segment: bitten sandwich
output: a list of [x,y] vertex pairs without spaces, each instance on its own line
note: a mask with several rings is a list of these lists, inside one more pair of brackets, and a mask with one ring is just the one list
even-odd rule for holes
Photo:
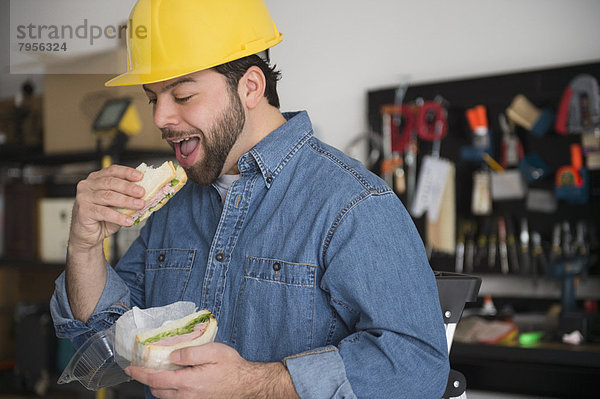
[[136,169],[144,173],[144,177],[136,183],[145,189],[145,196],[141,199],[145,201],[145,207],[140,210],[136,210],[120,208],[115,208],[119,213],[134,217],[134,225],[138,224],[149,217],[151,213],[159,209],[178,191],[184,186],[187,181],[187,176],[183,168],[174,164],[170,161],[163,163],[160,167],[156,168],[149,166],[144,163],[140,164]]
[[153,329],[141,334],[137,334],[135,340],[134,359],[133,364],[148,368],[159,369],[174,369],[179,368],[170,362],[169,357],[171,352],[177,349],[205,344],[214,340],[217,330],[217,322],[212,313],[207,310],[202,310],[179,319],[165,323],[163,326]]

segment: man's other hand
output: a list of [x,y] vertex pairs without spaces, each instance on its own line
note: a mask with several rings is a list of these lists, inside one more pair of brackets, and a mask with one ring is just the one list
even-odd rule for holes
[[184,367],[174,371],[160,371],[133,366],[127,368],[126,373],[136,380],[150,387],[152,394],[158,398],[164,399],[219,398],[250,398],[254,397],[269,398],[298,398],[287,370],[281,362],[267,363],[250,362],[242,358],[236,350],[226,345],[218,343],[210,343],[181,349],[171,352],[171,362]]

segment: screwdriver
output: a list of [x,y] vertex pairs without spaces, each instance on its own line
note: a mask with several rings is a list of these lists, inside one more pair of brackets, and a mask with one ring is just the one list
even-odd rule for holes
[[504,274],[508,274],[509,270],[508,260],[507,245],[507,241],[506,226],[504,217],[498,217],[498,226],[499,248],[501,264],[501,272]]

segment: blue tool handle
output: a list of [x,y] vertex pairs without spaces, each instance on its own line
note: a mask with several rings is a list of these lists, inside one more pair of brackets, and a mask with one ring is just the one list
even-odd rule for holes
[[562,296],[561,300],[562,304],[562,312],[571,312],[576,311],[575,287],[574,282],[574,276],[565,276],[563,279],[562,292]]

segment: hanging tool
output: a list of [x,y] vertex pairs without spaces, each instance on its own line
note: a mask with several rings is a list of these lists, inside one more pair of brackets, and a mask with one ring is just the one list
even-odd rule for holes
[[547,265],[548,263],[542,246],[540,233],[533,231],[532,234],[532,241],[533,245],[532,252],[532,262],[531,266],[534,285],[537,285],[538,280],[538,276],[543,275],[547,272]]
[[[421,102],[418,111],[416,122],[417,136],[423,140],[433,142],[438,142],[445,138],[448,132],[447,112],[443,104],[444,100],[439,96],[433,101]],[[436,151],[434,149],[434,155]]]
[[455,168],[454,163],[440,157],[441,144],[442,140],[448,133],[447,113],[443,104],[445,100],[440,96],[436,96],[435,100],[426,102],[419,108],[417,119],[417,134],[420,140],[432,141],[432,154],[424,156],[417,184],[416,195],[413,201],[413,210],[426,205],[427,209],[426,222],[426,244],[433,250],[453,255],[456,246],[455,239],[456,232],[455,179]]
[[514,125],[510,126],[504,113],[500,113],[498,118],[502,133],[501,160],[501,164],[504,169],[511,167],[516,167],[524,156],[523,146],[519,138],[514,132]]
[[541,179],[550,173],[550,168],[538,154],[534,153],[527,154],[520,162],[518,166],[520,170],[522,175],[529,184],[533,183]]
[[562,257],[561,240],[561,225],[558,223],[556,223],[553,228],[551,256],[550,257],[551,262],[556,262]]
[[573,164],[561,167],[557,172],[556,177],[556,186],[566,186],[583,187],[583,180],[579,172],[583,165],[581,151],[581,147],[577,144],[572,144],[570,148],[571,150],[571,163]]
[[388,106],[384,106],[381,111],[382,113],[382,133],[383,137],[382,144],[382,160],[380,166],[380,173],[382,177],[390,187],[393,187],[393,171],[396,166],[401,163],[401,160],[393,159],[392,155],[393,141],[393,131],[394,123],[391,110]]
[[475,257],[474,262],[474,267],[481,269],[484,262],[487,258],[488,246],[488,238],[489,226],[492,220],[487,216],[483,221],[483,223],[479,223],[477,238],[477,244]]
[[498,238],[500,258],[501,271],[504,275],[509,273],[508,255],[507,244],[507,237],[506,226],[504,217],[498,217]]
[[565,90],[561,98],[555,122],[555,130],[561,134],[573,133],[578,134],[592,131],[600,126],[600,95],[598,82],[596,78],[590,75],[582,74],[575,77],[569,84]]
[[590,246],[588,238],[587,240],[588,234],[588,229],[586,221],[578,221],[576,227],[576,232],[577,254],[580,256],[587,257],[590,252]]
[[[587,260],[590,255],[591,246],[592,246],[591,242],[593,241],[591,235],[589,234],[588,223],[584,221],[578,221],[576,227],[576,255],[581,257]],[[587,275],[587,269],[586,267],[582,273],[583,277]]]
[[478,105],[474,107],[466,110],[466,114],[471,130],[474,135],[473,140],[473,145],[477,148],[485,149],[490,146],[489,129],[486,107],[482,105]]
[[529,188],[527,193],[526,204],[526,210],[536,212],[541,212],[549,214],[554,214],[558,208],[558,204],[553,191],[543,189]]
[[[426,102],[418,98],[415,116],[414,130],[407,146],[408,152],[405,158],[407,165],[416,161],[416,150],[411,150],[411,140],[418,138],[423,140],[432,142],[432,153],[429,157],[424,155],[418,182],[414,181],[416,177],[416,166],[409,169],[407,179],[407,190],[415,195],[408,201],[412,216],[419,217],[426,211],[432,221],[436,222],[446,183],[453,178],[453,163],[440,158],[440,150],[441,140],[446,136],[448,131],[446,110],[442,104],[443,99],[437,96],[436,101]],[[448,199],[453,201],[455,193],[451,192]]]
[[406,187],[404,174],[402,154],[404,150],[414,123],[413,112],[408,105],[403,103],[408,84],[404,83],[397,88],[393,105],[385,105],[381,107],[383,142],[382,147],[383,157],[380,168],[381,175],[388,185],[393,188],[396,194],[400,195],[404,194]]
[[508,248],[509,260],[510,265],[513,272],[518,273],[519,271],[519,264],[517,247],[516,242],[516,238],[514,226],[511,218],[507,216],[505,219],[506,224],[507,236],[507,244]]
[[[443,104],[444,100],[438,96],[435,101],[425,101],[421,98],[416,99],[415,104],[401,104],[404,94],[401,87],[397,92],[395,105],[382,106],[381,113],[383,114],[384,160],[381,165],[382,175],[388,184],[394,188],[397,194],[406,194],[406,205],[413,215],[419,217],[430,206],[430,202],[420,199],[416,201],[415,196],[418,190],[417,183],[417,139],[433,142],[431,159],[440,160],[440,142],[448,133],[447,112]],[[445,185],[441,184],[448,180],[445,174],[436,184],[429,184],[427,192],[429,199],[434,198],[438,201],[444,193]],[[423,176],[433,177],[448,169],[434,167],[433,174],[423,173],[423,166],[422,170]],[[440,205],[437,205],[431,221],[436,222]],[[454,219],[445,221],[444,226],[451,226],[455,225]],[[453,242],[445,247],[453,252],[455,247]],[[437,188],[439,196],[430,195],[433,188]],[[454,232],[446,232],[443,237],[454,237]],[[454,198],[454,190],[449,188],[448,196]],[[427,161],[424,156],[424,167]],[[453,166],[448,165],[452,171]]]
[[570,148],[571,156],[571,165],[566,165],[559,168],[556,173],[555,182],[555,194],[557,198],[565,200],[570,203],[575,204],[581,204],[587,202],[589,195],[589,183],[586,169],[583,166],[582,152],[580,144],[571,144]]
[[471,210],[474,215],[489,215],[492,211],[492,206],[490,182],[490,174],[487,168],[482,169],[484,170],[478,170],[473,173],[473,186],[471,202]]
[[477,106],[469,109],[465,112],[472,135],[472,146],[465,146],[460,148],[461,159],[466,161],[479,163],[481,162],[483,153],[492,153],[492,132],[489,128],[486,112],[486,108],[482,105]]
[[572,258],[576,253],[570,224],[567,220],[562,223],[562,253],[564,258]]
[[409,208],[413,203],[416,188],[417,158],[417,143],[418,139],[434,142],[434,155],[439,156],[439,148],[440,142],[446,135],[448,130],[447,119],[447,113],[441,101],[425,101],[421,98],[417,99],[414,105],[402,103],[407,86],[401,86],[396,92],[395,105],[386,105],[382,107],[384,145],[383,149],[382,176],[390,186],[394,188],[398,195],[406,193],[406,201]]
[[496,267],[497,248],[497,244],[498,238],[496,226],[494,221],[489,225],[488,246],[488,269],[492,270]]
[[552,125],[554,118],[552,112],[548,109],[541,110],[531,103],[528,98],[521,94],[517,94],[507,109],[506,114],[509,120],[521,126],[537,136],[541,137],[541,136],[545,135]]
[[409,207],[411,214],[415,217],[420,217],[426,212],[429,219],[434,222],[437,221],[442,206],[454,206],[454,192],[450,193],[452,197],[445,198],[453,204],[444,204],[444,192],[446,189],[446,185],[454,182],[454,168],[452,163],[444,159],[435,158],[431,156],[424,156],[423,158],[415,195],[412,205]]
[[404,163],[402,156],[409,138],[410,133],[413,128],[414,119],[412,115],[413,112],[408,105],[402,104],[398,105],[384,105],[381,110],[382,115],[383,137],[383,157],[380,168],[381,175],[388,185],[393,188],[397,195],[405,194],[406,186],[403,167]]
[[510,200],[520,199],[524,198],[527,192],[527,187],[521,173],[518,169],[509,169],[502,172],[495,172],[491,174],[491,196],[493,201]]
[[530,273],[530,238],[528,226],[528,222],[526,218],[522,218],[521,221],[520,242],[521,246],[521,255],[520,268],[522,273],[526,275]]
[[482,159],[486,162],[491,169],[497,172],[504,172],[505,170],[500,164],[487,153],[485,153],[485,152],[481,154]]

